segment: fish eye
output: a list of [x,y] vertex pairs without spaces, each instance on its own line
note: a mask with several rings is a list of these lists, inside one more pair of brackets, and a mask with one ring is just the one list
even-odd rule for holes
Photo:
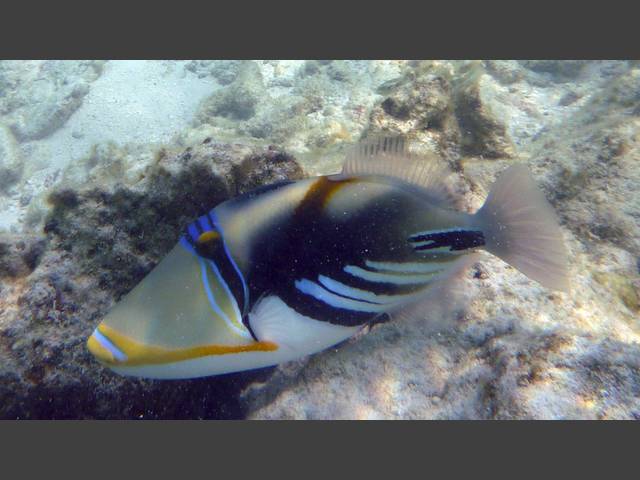
[[221,237],[218,231],[212,230],[203,232],[198,238],[195,243],[195,248],[197,253],[201,256],[207,258],[212,258],[221,244]]

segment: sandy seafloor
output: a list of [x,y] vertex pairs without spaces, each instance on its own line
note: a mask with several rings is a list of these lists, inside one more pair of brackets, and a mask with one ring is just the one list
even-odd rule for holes
[[[639,419],[640,409],[640,64],[630,61],[0,61],[0,418],[43,418],[462,419]],[[513,162],[525,162],[558,215],[570,257],[571,292],[550,292],[494,257],[485,255],[457,281],[455,302],[433,305],[419,317],[378,324],[352,341],[299,361],[259,371],[193,380],[165,382],[122,378],[101,367],[87,352],[83,342],[110,307],[148,272],[176,242],[182,226],[226,198],[271,181],[338,172],[345,150],[363,138],[382,134],[406,136],[415,151],[434,152],[453,170],[464,211],[478,210],[497,174]]]

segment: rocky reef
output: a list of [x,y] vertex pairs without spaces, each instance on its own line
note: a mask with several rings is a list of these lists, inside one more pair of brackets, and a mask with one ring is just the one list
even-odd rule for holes
[[134,184],[107,181],[103,171],[112,165],[99,163],[91,167],[91,174],[104,181],[81,186],[70,184],[51,193],[47,199],[51,206],[40,236],[8,235],[0,237],[0,273],[2,277],[0,341],[3,363],[0,372],[0,418],[209,418],[234,418],[240,415],[236,391],[259,373],[224,378],[216,381],[142,382],[114,376],[95,365],[83,344],[92,326],[112,304],[136,285],[173,246],[187,223],[225,199],[254,187],[257,175],[263,182],[302,178],[302,170],[291,156],[274,149],[257,149],[218,143],[207,139],[202,144],[173,152],[162,150]]
[[[43,165],[52,138],[84,111],[83,99],[97,98],[104,62],[68,62],[34,65],[0,61],[0,205],[6,213],[0,246],[0,418],[375,418],[640,418],[640,152],[640,65],[623,61],[408,61],[404,62],[278,61],[199,62],[173,64],[166,75],[211,87],[181,120],[184,127],[173,136],[150,142],[97,140],[79,157]],[[350,341],[314,356],[269,369],[187,381],[154,381],[122,378],[99,366],[84,348],[85,339],[105,312],[143,277],[175,243],[185,224],[225,199],[269,182],[337,171],[344,149],[360,138],[380,134],[401,134],[410,139],[413,150],[435,152],[456,172],[463,208],[471,213],[481,206],[497,173],[516,161],[526,163],[558,214],[570,256],[571,292],[549,292],[495,257],[484,255],[458,279],[445,297],[421,317],[377,324]],[[35,99],[49,98],[48,105],[29,104],[22,89],[41,85]],[[46,81],[29,83],[34,75]]]

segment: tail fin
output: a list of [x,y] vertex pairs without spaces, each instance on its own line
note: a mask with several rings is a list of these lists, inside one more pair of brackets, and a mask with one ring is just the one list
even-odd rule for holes
[[483,206],[476,214],[478,225],[484,233],[487,250],[510,264],[532,279],[551,289],[567,291],[569,287],[567,268],[567,253],[562,239],[562,235],[554,212],[542,193],[536,186],[526,166],[522,165],[513,165],[503,172],[497,180]]

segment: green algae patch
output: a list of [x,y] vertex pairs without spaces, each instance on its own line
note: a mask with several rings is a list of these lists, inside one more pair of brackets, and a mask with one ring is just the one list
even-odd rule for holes
[[593,275],[594,279],[600,284],[614,292],[631,311],[635,313],[640,313],[640,296],[639,289],[636,282],[634,283],[632,279],[626,276],[617,273],[607,272],[594,272]]

